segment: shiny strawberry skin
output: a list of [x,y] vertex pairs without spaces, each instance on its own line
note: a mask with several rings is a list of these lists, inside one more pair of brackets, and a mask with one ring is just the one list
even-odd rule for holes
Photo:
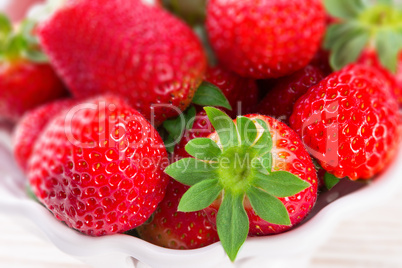
[[55,117],[48,125],[36,143],[29,165],[28,177],[33,190],[41,202],[61,221],[65,222],[68,226],[88,235],[97,236],[124,232],[139,226],[149,218],[163,198],[169,179],[164,173],[164,165],[168,164],[167,153],[161,139],[156,131],[144,117],[135,110],[125,105],[123,100],[112,97],[100,97],[88,101]]
[[238,115],[245,114],[252,112],[255,108],[258,102],[258,89],[255,80],[241,77],[235,73],[230,71],[225,68],[220,66],[210,67],[208,68],[205,76],[205,80],[217,86],[224,94],[228,100],[232,108],[232,110],[223,109],[228,115],[234,118]]
[[276,118],[287,124],[289,123],[289,119],[293,111],[293,107],[297,100],[308,91],[308,89],[321,81],[324,77],[323,73],[316,67],[309,65],[301,70],[287,77],[280,78],[276,81],[273,89],[269,91],[263,100],[259,104],[257,109],[259,114],[266,115]]
[[[402,82],[400,81],[398,77],[402,71],[402,66],[399,67],[396,75],[393,75],[392,73],[382,66],[377,55],[376,55],[375,51],[364,51],[359,60],[358,61],[359,63],[366,64],[373,67],[377,68],[377,69],[385,78],[387,82],[391,88],[398,102],[400,107],[402,107]],[[398,60],[401,62],[400,65],[402,65],[402,61],[402,60]]]
[[[185,110],[191,102],[195,91],[202,81],[206,68],[206,57],[200,42],[191,29],[182,22],[160,8],[141,4],[135,1],[116,0],[112,1],[100,0],[96,1],[88,0],[81,1],[70,1],[39,28],[39,35],[44,51],[48,54],[51,61],[72,92],[74,96],[83,98],[103,93],[119,94],[128,100],[129,104],[143,114],[148,120],[154,120],[157,126],[167,118],[177,116],[178,112],[172,106],[176,107],[180,110]],[[152,109],[153,104],[159,105]]]
[[221,64],[243,76],[259,79],[276,78],[288,75],[306,66],[311,60],[318,49],[324,33],[326,16],[321,0],[312,0],[307,3],[302,0],[275,0],[241,1],[212,0],[208,2],[206,24],[210,42]]
[[24,113],[48,102],[67,96],[68,92],[65,88],[62,82],[49,64],[39,64],[24,60],[18,60],[14,62],[4,62],[0,63],[0,117],[16,122],[22,117]]
[[[292,229],[304,219],[312,209],[317,199],[317,195],[318,181],[315,168],[311,159],[302,142],[297,134],[285,124],[273,118],[257,114],[245,115],[249,118],[258,118],[263,120],[268,124],[273,140],[273,147],[272,151],[273,159],[272,171],[287,171],[295,175],[311,184],[307,189],[293,196],[279,199],[285,206],[289,214],[291,226],[278,225],[269,223],[260,218],[256,214],[247,200],[245,200],[245,207],[250,223],[249,236],[257,236],[277,234]],[[220,199],[217,199],[214,203],[204,210],[208,216],[211,222],[215,223],[218,210],[220,206]]]
[[177,211],[178,205],[183,194],[187,191],[189,187],[174,180],[171,180],[168,186],[166,195],[149,221],[137,228],[140,237],[147,241],[160,246],[175,249],[194,249],[204,247],[220,240],[216,230],[209,221],[205,213],[202,211],[186,213]]
[[296,104],[290,120],[291,127],[301,136],[303,141],[312,155],[317,158],[323,168],[339,178],[348,177],[353,180],[360,179],[369,179],[384,169],[393,158],[397,149],[399,140],[399,126],[398,105],[385,79],[377,69],[369,66],[354,64],[346,67],[340,71],[334,73],[309,90]]
[[48,123],[50,121],[59,113],[66,109],[72,107],[76,101],[72,99],[62,99],[64,100],[55,101],[41,106],[33,110],[26,113],[23,117],[18,123],[14,131],[13,136],[14,157],[21,168],[26,172],[28,166],[28,162],[32,154],[36,141],[41,134]]

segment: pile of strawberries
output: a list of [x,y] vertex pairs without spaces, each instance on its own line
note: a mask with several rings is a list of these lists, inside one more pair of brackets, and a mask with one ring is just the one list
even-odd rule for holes
[[154,5],[137,0],[68,0],[39,22],[28,19],[14,26],[5,16],[0,16],[0,117],[15,123],[14,150],[16,160],[26,174],[33,194],[58,220],[86,235],[97,236],[128,232],[157,245],[177,249],[194,249],[220,241],[232,262],[247,237],[277,234],[291,229],[304,220],[314,206],[319,190],[328,190],[340,180],[371,180],[388,167],[398,151],[401,134],[402,76],[402,35],[402,11],[389,1],[333,0],[291,0],[232,1],[222,0],[197,1],[187,12],[185,1],[156,1]]

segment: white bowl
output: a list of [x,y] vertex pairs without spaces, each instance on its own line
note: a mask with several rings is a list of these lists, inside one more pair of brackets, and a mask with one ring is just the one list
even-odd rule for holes
[[235,267],[295,267],[304,267],[317,247],[324,243],[337,223],[351,213],[368,209],[385,201],[393,195],[402,184],[402,153],[400,153],[393,163],[385,172],[369,183],[353,182],[344,180],[329,192],[321,194],[311,215],[298,227],[288,232],[273,236],[248,238],[241,250],[235,263],[231,263],[225,254],[219,242],[201,249],[191,250],[172,250],[159,247],[151,244],[138,238],[122,234],[97,238],[85,236],[67,227],[53,217],[49,211],[39,204],[29,199],[25,192],[26,179],[15,164],[11,151],[9,132],[6,127],[0,127],[0,212],[19,217],[19,221],[28,223],[30,228],[34,227],[37,233],[52,243],[62,251],[95,267],[102,268],[131,268],[136,267],[173,268],[199,268],[214,267],[218,268]]

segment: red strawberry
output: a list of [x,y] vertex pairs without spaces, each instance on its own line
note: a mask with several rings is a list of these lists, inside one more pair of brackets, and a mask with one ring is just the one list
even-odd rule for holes
[[199,40],[189,27],[162,9],[140,4],[136,1],[117,0],[113,1],[103,0],[77,0],[67,2],[65,6],[54,13],[52,17],[43,24],[39,31],[42,44],[56,69],[69,87],[74,95],[81,98],[107,92],[120,95],[127,99],[130,104],[147,118],[154,120],[157,125],[168,118],[176,116],[180,110],[185,110],[191,102],[195,91],[201,82],[206,68],[206,57]]
[[204,208],[210,218],[216,225],[221,242],[231,260],[235,259],[238,251],[248,235],[263,235],[279,233],[290,229],[302,221],[314,205],[317,197],[317,179],[315,169],[310,157],[297,134],[284,124],[272,118],[259,115],[249,115],[237,118],[234,122],[223,112],[207,106],[206,110],[209,120],[217,131],[205,138],[192,139],[186,146],[186,150],[193,158],[187,158],[179,160],[168,167],[165,172],[178,181],[191,186],[189,190],[183,195],[179,204],[178,210],[183,212],[198,211]]
[[393,158],[398,147],[399,134],[398,127],[399,123],[398,105],[382,75],[376,68],[363,65],[350,65],[326,78],[317,85],[313,87],[302,97],[297,102],[290,120],[291,127],[299,134],[312,155],[316,157],[324,169],[340,178],[348,176],[351,180],[362,179],[368,179],[382,171]]
[[167,154],[161,138],[156,131],[144,117],[135,110],[125,105],[123,101],[114,97],[99,97],[58,115],[49,123],[36,143],[29,165],[28,175],[33,191],[39,199],[60,221],[64,221],[68,226],[89,235],[96,236],[125,232],[142,224],[149,218],[163,198],[169,179],[163,172],[163,166],[167,161]]
[[73,106],[76,101],[71,99],[66,99],[64,100],[56,101],[39,107],[25,114],[24,116],[19,122],[15,129],[13,139],[14,151],[14,155],[17,162],[24,171],[27,171],[28,164],[28,160],[30,159],[36,141],[40,135],[43,131],[49,121],[62,111],[69,108]]
[[[17,121],[26,112],[47,102],[52,101],[67,95],[67,91],[61,81],[57,76],[51,66],[45,62],[37,45],[35,38],[31,34],[32,24],[27,22],[22,23],[17,30],[12,30],[13,27],[6,17],[0,15],[1,25],[4,33],[0,38],[0,43],[3,47],[0,56],[3,59],[0,62],[0,117],[13,121]],[[37,55],[41,55],[40,59]]]
[[219,66],[215,67],[209,67],[205,76],[205,80],[215,85],[223,92],[232,108],[231,112],[227,109],[223,110],[230,116],[234,118],[238,115],[253,112],[258,102],[258,89],[255,80],[245,78],[241,77],[235,73],[229,71],[222,67]]
[[312,0],[307,3],[303,0],[276,0],[242,1],[209,0],[207,11],[207,30],[211,44],[221,64],[243,76],[261,79],[270,78],[275,78],[288,75],[306,66],[311,60],[318,49],[324,33],[326,16],[321,0]]
[[[391,88],[400,106],[402,106],[402,84],[398,81],[396,76],[394,76],[391,72],[381,65],[381,64],[377,55],[375,51],[365,51],[362,55],[358,62],[364,64],[377,68],[377,69],[384,77],[388,83],[390,88]],[[400,70],[402,74],[402,67]]]
[[299,97],[305,94],[310,87],[320,82],[324,77],[323,73],[316,67],[309,65],[307,67],[289,76],[278,79],[273,89],[269,91],[265,98],[261,101],[257,109],[259,114],[271,116],[276,118],[287,124],[293,111],[293,107]]
[[168,186],[166,195],[149,221],[137,228],[140,237],[145,240],[154,244],[165,247],[175,249],[194,249],[209,245],[219,240],[216,230],[209,221],[205,213],[201,211],[185,213],[177,211],[178,204],[183,194],[187,191],[189,187],[173,180],[171,180]]

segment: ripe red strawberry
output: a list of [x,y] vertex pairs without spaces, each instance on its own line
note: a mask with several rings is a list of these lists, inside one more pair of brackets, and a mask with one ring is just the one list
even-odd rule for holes
[[26,113],[22,119],[18,123],[14,131],[13,139],[14,155],[15,158],[20,167],[25,171],[27,171],[28,163],[32,153],[36,141],[48,123],[53,118],[59,113],[66,109],[71,108],[76,101],[71,99],[66,99],[62,100],[56,101],[46,104]]
[[230,116],[234,118],[238,115],[245,114],[255,111],[255,108],[258,102],[258,89],[255,80],[244,78],[220,66],[215,67],[210,67],[208,68],[205,76],[205,80],[215,85],[223,92],[232,108],[232,111],[225,109],[223,110]]
[[209,120],[217,131],[205,138],[192,139],[186,146],[186,150],[192,157],[179,160],[168,167],[165,172],[178,181],[191,186],[189,190],[183,195],[178,207],[179,211],[186,212],[204,210],[216,226],[222,244],[231,260],[235,259],[238,251],[248,235],[263,235],[279,233],[290,229],[302,221],[314,205],[317,197],[317,179],[315,169],[311,159],[297,134],[284,124],[272,118],[255,114],[239,117],[234,122],[223,112],[214,108],[205,107]]
[[302,0],[277,0],[243,1],[209,0],[208,4],[206,24],[210,42],[221,64],[243,76],[260,79],[275,78],[288,75],[306,66],[311,60],[318,49],[324,33],[326,15],[321,0],[312,0],[307,3]]
[[169,179],[162,171],[167,161],[167,154],[161,138],[156,131],[144,117],[135,110],[125,105],[123,101],[114,97],[100,97],[88,101],[58,115],[49,123],[36,143],[29,165],[28,177],[33,190],[38,198],[60,221],[64,221],[68,226],[89,235],[96,236],[125,232],[142,224],[149,218],[163,198]]
[[216,230],[209,221],[205,213],[201,211],[185,213],[177,211],[178,205],[183,194],[190,188],[176,181],[171,180],[167,188],[165,197],[162,201],[149,221],[137,228],[140,237],[145,240],[154,244],[165,247],[175,249],[194,249],[203,247],[213,243],[219,240]]
[[130,104],[147,118],[159,124],[169,117],[177,116],[179,110],[185,110],[191,102],[195,91],[201,82],[206,68],[206,58],[200,42],[191,29],[182,22],[160,8],[140,4],[136,1],[116,0],[112,1],[102,0],[74,0],[68,2],[43,24],[39,31],[41,42],[51,61],[74,95],[81,98],[107,92],[120,95],[127,99]]
[[0,118],[4,118],[8,120],[15,121],[19,120],[24,113],[47,102],[52,101],[67,95],[67,90],[50,65],[44,61],[43,57],[38,57],[41,53],[37,45],[35,37],[31,34],[30,30],[34,26],[30,23],[24,21],[15,31],[9,21],[4,15],[0,15],[0,23],[4,33],[0,37],[0,44],[3,48],[0,52],[0,89]]
[[302,97],[297,102],[290,120],[290,125],[300,136],[312,155],[317,158],[323,168],[337,177],[342,178],[348,176],[351,180],[362,179],[370,179],[376,174],[382,171],[393,158],[398,147],[399,137],[398,124],[399,126],[398,105],[381,73],[375,68],[364,65],[350,65],[326,78],[317,85],[313,87]]
[[301,70],[289,76],[278,79],[273,89],[268,92],[268,93],[258,106],[257,110],[259,114],[266,115],[276,118],[287,124],[289,123],[289,119],[293,111],[293,106],[300,97],[307,92],[309,88],[318,83],[324,78],[323,73],[316,67],[309,65]]
[[[402,105],[402,83],[401,83],[397,80],[397,76],[393,75],[389,70],[382,66],[377,55],[375,51],[365,51],[363,53],[358,61],[359,63],[366,64],[373,67],[377,68],[377,69],[385,78],[393,92],[394,95],[398,102],[401,107]],[[402,73],[402,67],[399,71]]]

